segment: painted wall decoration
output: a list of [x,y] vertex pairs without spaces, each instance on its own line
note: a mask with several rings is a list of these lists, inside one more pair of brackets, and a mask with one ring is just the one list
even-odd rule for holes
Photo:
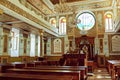
[[54,53],[61,53],[62,52],[62,48],[61,50],[62,46],[62,42],[61,39],[55,39],[54,42]]
[[98,13],[97,18],[98,16],[97,20],[98,18],[98,28],[101,28],[102,26],[102,13]]
[[109,48],[108,41],[108,35],[106,34],[104,35],[103,46],[103,54],[104,52],[105,56],[109,56],[109,50],[108,46]]

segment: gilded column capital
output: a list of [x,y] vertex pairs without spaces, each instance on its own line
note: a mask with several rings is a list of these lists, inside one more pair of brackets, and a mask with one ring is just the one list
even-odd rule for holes
[[40,29],[39,32],[41,36],[43,35],[44,31],[43,29]]

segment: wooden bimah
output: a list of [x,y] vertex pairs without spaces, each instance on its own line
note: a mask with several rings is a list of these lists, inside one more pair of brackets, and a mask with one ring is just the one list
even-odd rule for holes
[[63,57],[65,59],[66,63],[65,65],[68,66],[87,66],[87,55],[85,54],[64,54]]

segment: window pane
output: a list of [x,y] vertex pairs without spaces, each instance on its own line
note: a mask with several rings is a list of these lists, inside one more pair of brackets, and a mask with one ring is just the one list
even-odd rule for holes
[[60,17],[59,24],[59,34],[61,35],[65,35],[66,33],[66,18],[62,17],[61,19]]
[[109,32],[113,31],[112,20],[112,14],[111,13],[107,13],[105,16],[105,31]]
[[106,18],[105,22],[106,20],[106,30],[108,30],[108,19]]
[[110,17],[109,22],[109,29],[112,30],[112,19]]

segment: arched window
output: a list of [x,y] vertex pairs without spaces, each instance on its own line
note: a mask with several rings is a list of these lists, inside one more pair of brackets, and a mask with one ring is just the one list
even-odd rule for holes
[[66,33],[66,18],[65,17],[61,17],[59,20],[59,34],[61,35],[65,35]]
[[105,15],[105,30],[106,32],[110,32],[113,31],[113,24],[112,17],[112,13],[110,12],[106,12]]
[[55,18],[51,18],[50,20],[50,24],[55,27],[56,27],[56,19]]
[[31,57],[35,57],[35,35],[34,34],[30,34],[31,43],[30,46],[30,55]]
[[13,57],[18,57],[19,55],[19,30],[14,28],[12,28],[11,33],[11,42],[10,47],[11,45],[10,51],[11,49],[10,53],[11,52],[10,56]]

